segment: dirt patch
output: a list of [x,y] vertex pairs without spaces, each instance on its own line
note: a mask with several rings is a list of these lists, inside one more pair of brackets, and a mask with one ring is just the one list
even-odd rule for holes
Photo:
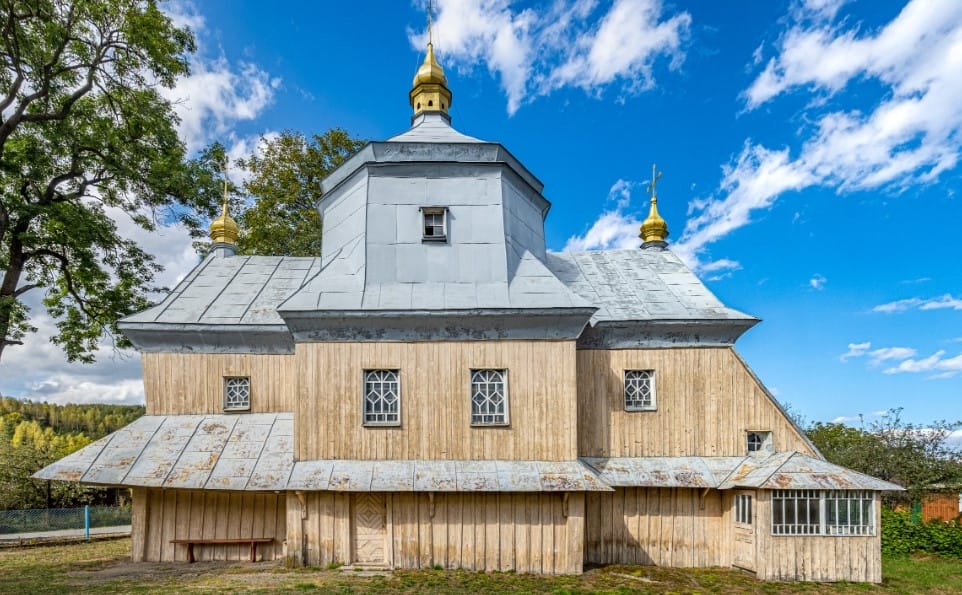
[[240,578],[251,584],[261,582],[268,583],[276,580],[272,571],[281,568],[277,562],[236,563],[219,561],[215,562],[198,562],[191,564],[180,562],[157,563],[153,562],[133,562],[121,560],[105,560],[101,567],[89,570],[73,571],[67,573],[69,583],[80,586],[114,581],[123,579],[138,582],[162,581],[171,579],[182,580],[191,580],[209,577],[214,578],[229,575],[233,578]]

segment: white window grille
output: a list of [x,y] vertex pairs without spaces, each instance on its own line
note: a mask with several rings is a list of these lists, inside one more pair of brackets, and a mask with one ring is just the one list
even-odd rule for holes
[[471,370],[471,425],[507,425],[509,421],[508,408],[507,371],[502,369]]
[[844,490],[775,490],[772,496],[772,533],[778,535],[875,535],[875,493],[868,491]]
[[364,425],[400,425],[400,387],[398,370],[369,370],[364,372]]
[[629,411],[644,411],[656,409],[655,392],[655,374],[653,370],[625,370],[624,387],[625,409]]
[[224,377],[224,411],[246,411],[250,410],[250,377]]
[[736,494],[735,499],[735,522],[739,524],[752,524],[752,495],[748,494]]
[[444,207],[422,207],[421,209],[423,220],[423,241],[434,242],[441,242],[446,241],[446,227],[447,209]]

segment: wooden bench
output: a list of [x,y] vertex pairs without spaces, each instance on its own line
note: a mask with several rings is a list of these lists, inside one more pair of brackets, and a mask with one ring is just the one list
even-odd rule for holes
[[188,563],[195,563],[194,550],[194,545],[218,545],[225,544],[229,545],[238,544],[250,544],[250,562],[256,562],[256,548],[258,544],[272,543],[274,538],[239,538],[217,539],[206,539],[198,538],[196,539],[174,539],[170,541],[173,544],[183,544],[187,546]]

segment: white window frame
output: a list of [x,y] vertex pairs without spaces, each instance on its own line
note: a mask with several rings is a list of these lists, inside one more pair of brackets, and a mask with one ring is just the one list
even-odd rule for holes
[[[422,242],[446,242],[448,235],[448,211],[447,207],[437,206],[432,207],[420,207],[421,216]],[[441,235],[427,235],[428,219],[429,216],[441,216]]]
[[[656,386],[656,374],[654,369],[625,369],[623,375],[623,402],[625,410],[629,412],[648,411],[653,411],[657,410]],[[629,375],[635,375],[639,375],[638,379],[647,380],[650,398],[650,404],[634,404],[633,401],[638,401],[643,399],[629,398],[630,383]]]
[[[748,430],[746,433],[746,451],[749,455],[758,454],[766,454],[773,453],[772,432],[768,430]],[[753,437],[757,438],[757,448],[753,448]]]
[[[401,425],[402,396],[401,389],[401,379],[400,370],[395,368],[371,368],[363,370],[362,377],[362,424],[367,427],[395,427]],[[376,412],[369,412],[368,408],[370,393],[368,386],[369,381],[372,381],[371,375],[375,374],[393,374],[393,381],[396,385],[397,411],[392,413]],[[394,419],[375,420],[369,420],[368,415],[383,415],[387,417],[393,414]],[[376,395],[379,397],[383,399],[383,395]],[[386,382],[383,379],[379,382]]]
[[734,523],[741,525],[752,525],[754,516],[753,509],[753,498],[752,494],[746,493],[741,493],[734,496],[734,509],[735,507]]
[[[874,492],[865,490],[773,490],[772,495],[772,535],[876,536],[876,515],[877,499]],[[793,522],[786,522],[791,517]],[[780,518],[782,523],[775,522]],[[799,522],[802,517],[805,522]]]
[[[476,427],[501,427],[510,425],[510,408],[509,387],[508,370],[505,368],[471,368],[469,378],[469,386],[471,426]],[[489,413],[476,412],[476,404],[475,400],[476,392],[476,375],[484,373],[497,373],[501,375],[503,399],[502,404],[502,412],[493,414]],[[498,416],[502,418],[491,421],[479,420],[479,416]]]
[[[226,412],[241,412],[250,411],[251,407],[251,380],[249,376],[223,376],[223,410]],[[246,388],[246,403],[242,404],[231,404],[230,392],[236,388]]]

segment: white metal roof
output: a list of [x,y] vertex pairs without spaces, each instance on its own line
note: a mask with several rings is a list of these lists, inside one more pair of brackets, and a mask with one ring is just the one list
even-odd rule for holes
[[589,457],[568,461],[502,460],[331,460],[293,461],[293,413],[146,416],[37,472],[34,478],[120,486],[247,491],[305,490],[312,491],[424,491],[499,492],[610,491],[612,486],[715,488],[902,490],[897,486],[797,452],[777,453],[767,456],[725,457],[639,457],[629,458]]

